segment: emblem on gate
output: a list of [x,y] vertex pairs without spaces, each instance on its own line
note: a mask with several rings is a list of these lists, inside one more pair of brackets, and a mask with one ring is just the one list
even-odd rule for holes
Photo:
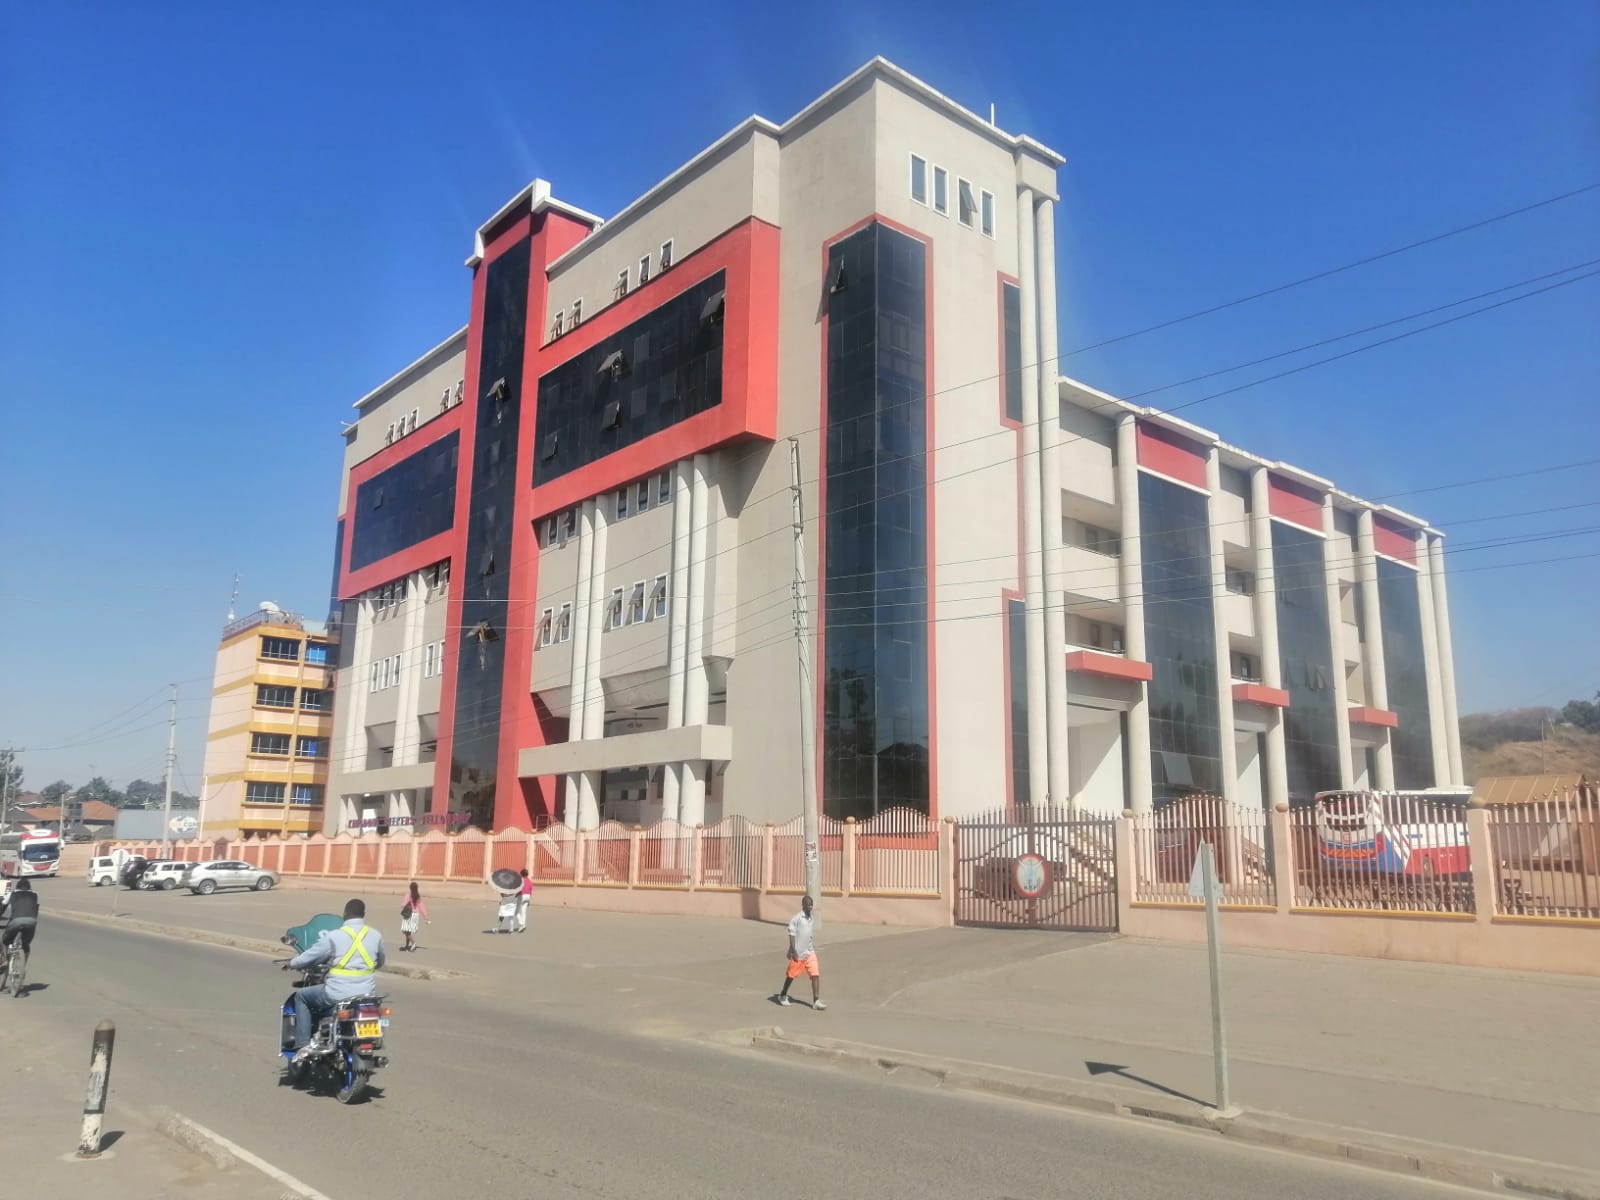
[[1013,886],[1018,895],[1026,899],[1038,898],[1050,887],[1051,877],[1049,864],[1040,854],[1028,853],[1020,856],[1015,860],[1013,871]]

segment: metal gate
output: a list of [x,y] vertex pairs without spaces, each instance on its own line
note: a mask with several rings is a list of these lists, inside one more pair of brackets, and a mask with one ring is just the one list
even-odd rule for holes
[[1118,926],[1114,819],[1075,817],[1069,810],[1020,807],[959,820],[955,833],[956,878],[955,919],[958,925],[1114,932]]

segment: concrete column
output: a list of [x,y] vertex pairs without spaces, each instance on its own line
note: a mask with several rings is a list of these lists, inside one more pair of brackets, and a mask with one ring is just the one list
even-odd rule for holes
[[423,662],[422,636],[426,603],[426,589],[421,572],[415,572],[406,578],[406,598],[403,616],[401,670],[397,709],[393,765],[410,765],[420,761],[420,742],[418,718]]
[[1208,451],[1206,464],[1208,545],[1210,553],[1214,646],[1219,709],[1220,757],[1223,798],[1231,803],[1239,801],[1237,754],[1232,688],[1230,643],[1222,609],[1222,599],[1227,596],[1225,559],[1222,539],[1218,532],[1218,498],[1221,494],[1220,460],[1218,447],[1212,446]]
[[[685,664],[684,725],[706,725],[708,718],[708,680],[704,654],[704,630],[706,615],[706,562],[708,551],[710,488],[708,477],[708,456],[698,453],[692,462],[691,511],[689,546],[689,591]],[[698,825],[704,822],[706,787],[706,763],[694,762],[685,767],[680,803],[680,819],[684,825]]]
[[1041,446],[1040,429],[1038,342],[1038,304],[1032,191],[1023,187],[1017,195],[1018,270],[1021,313],[1021,369],[1023,468],[1021,472],[1023,523],[1026,691],[1028,704],[1029,804],[1042,805],[1048,801],[1050,788],[1048,707],[1046,674],[1052,665],[1064,671],[1064,661],[1049,662],[1045,623],[1040,494],[1037,482]]
[[[572,653],[569,674],[569,716],[568,741],[578,741],[584,737],[584,703],[586,688],[587,649],[590,631],[588,618],[592,600],[592,556],[595,501],[591,499],[583,502],[580,508],[576,591],[574,600]],[[579,816],[580,775],[572,774],[565,778],[563,821],[570,827],[577,827]]]
[[1348,717],[1349,703],[1343,644],[1343,627],[1340,590],[1336,565],[1337,554],[1334,548],[1344,543],[1337,530],[1332,494],[1324,494],[1322,509],[1322,525],[1325,536],[1324,562],[1330,644],[1332,648],[1333,676],[1331,681],[1336,715],[1336,737],[1339,759],[1339,787],[1346,790],[1353,786],[1353,751]]
[[[673,536],[668,608],[668,729],[683,726],[687,626],[688,622],[689,554],[692,500],[692,464],[681,460],[673,469],[674,512],[672,524]],[[682,782],[682,763],[668,763],[664,765],[662,784],[662,818],[676,821],[680,819],[680,797]]]
[[1450,781],[1450,764],[1440,671],[1439,650],[1432,583],[1425,540],[1419,544],[1417,582],[1424,668],[1428,701],[1429,723],[1434,786],[1441,786]]
[[[591,597],[584,683],[583,736],[585,740],[604,738],[605,696],[602,674],[603,642],[606,614],[610,598],[606,584],[608,520],[603,496],[593,502]],[[582,772],[579,785],[578,828],[594,829],[599,823],[600,790],[602,786],[601,771]]]
[[[330,776],[324,793],[327,798],[342,793],[344,775],[365,769],[368,750],[366,730],[374,621],[371,601],[362,597],[355,602],[356,619],[349,667],[342,674],[343,686],[335,695],[336,738],[330,749]],[[339,830],[337,805],[325,803],[323,813],[324,832],[331,836]]]
[[[1256,581],[1254,612],[1259,643],[1263,686],[1282,689],[1282,667],[1277,625],[1275,568],[1270,511],[1270,478],[1266,467],[1256,467],[1251,474],[1251,525]],[[1263,791],[1268,808],[1288,803],[1287,762],[1282,710],[1272,709],[1265,740],[1266,756],[1263,766]]]
[[1036,208],[1036,232],[1038,336],[1037,377],[1041,453],[1038,459],[1043,563],[1046,698],[1049,801],[1058,806],[1070,805],[1068,694],[1065,660],[1066,649],[1065,566],[1062,539],[1062,437],[1057,380],[1058,343],[1053,200],[1043,197]]
[[[1380,591],[1378,583],[1373,516],[1371,509],[1361,509],[1358,518],[1358,543],[1357,566],[1363,601],[1363,620],[1362,633],[1364,665],[1366,671],[1368,703],[1371,707],[1387,711],[1389,707],[1382,632]],[[1386,730],[1375,754],[1377,779],[1371,781],[1376,790],[1389,791],[1395,788],[1391,742]]]
[[[1126,656],[1131,660],[1147,662],[1146,633],[1143,595],[1141,525],[1136,417],[1126,412],[1118,421],[1116,449],[1116,497],[1121,516],[1119,574],[1120,590],[1124,608]],[[1128,805],[1136,813],[1150,812],[1153,804],[1153,792],[1147,683],[1138,683],[1138,696],[1127,716]]]
[[1427,570],[1433,590],[1441,684],[1442,716],[1446,728],[1448,777],[1439,779],[1441,785],[1459,786],[1464,784],[1452,640],[1442,536],[1429,535],[1427,539]]

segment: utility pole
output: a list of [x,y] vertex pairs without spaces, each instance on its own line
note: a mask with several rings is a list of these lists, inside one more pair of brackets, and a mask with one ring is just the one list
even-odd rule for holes
[[815,779],[816,737],[816,711],[810,652],[809,619],[806,585],[803,506],[798,438],[789,437],[792,504],[794,563],[793,586],[794,609],[793,614],[799,676],[801,780],[806,893],[820,906],[821,888],[818,824],[818,800]]
[[176,758],[176,731],[178,692],[177,685],[173,683],[170,687],[169,714],[169,737],[166,757],[164,779],[164,799],[162,833],[162,851],[164,859],[170,856],[171,838],[170,828],[173,780]]
[[9,825],[9,812],[11,800],[13,768],[15,763],[16,749],[9,746],[3,753],[4,775],[0,782],[0,831],[6,830]]

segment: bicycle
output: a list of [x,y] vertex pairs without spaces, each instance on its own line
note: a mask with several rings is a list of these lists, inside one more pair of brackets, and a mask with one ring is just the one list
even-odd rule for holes
[[25,978],[25,960],[20,940],[15,940],[5,947],[4,961],[0,965],[0,991],[9,991],[13,998],[19,998],[23,993]]

